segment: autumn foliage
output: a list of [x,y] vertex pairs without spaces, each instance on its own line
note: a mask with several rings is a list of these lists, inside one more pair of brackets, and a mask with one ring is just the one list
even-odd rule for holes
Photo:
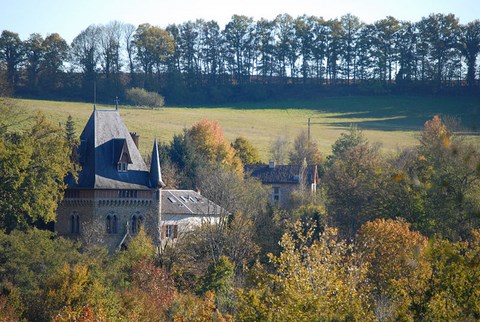
[[131,278],[131,284],[122,294],[122,299],[125,315],[129,320],[160,321],[165,320],[164,311],[172,302],[175,296],[175,289],[173,281],[163,269],[155,266],[151,260],[145,259],[137,263],[133,270]]
[[[86,247],[50,232],[31,227],[34,221],[51,219],[63,186],[59,180],[68,170],[68,145],[52,143],[63,139],[62,133],[40,116],[35,117],[31,130],[19,133],[10,130],[8,113],[13,109],[4,108],[0,125],[0,198],[0,238],[0,321],[348,321],[479,321],[480,316],[480,154],[477,147],[458,138],[438,116],[426,122],[417,146],[386,157],[354,127],[333,145],[331,155],[324,164],[325,172],[317,193],[286,210],[267,205],[266,192],[259,182],[242,176],[241,152],[250,150],[249,143],[239,139],[233,146],[227,142],[218,122],[203,119],[177,136],[169,147],[163,148],[184,174],[192,175],[204,195],[220,204],[226,210],[218,225],[207,224],[177,239],[174,248],[167,244],[159,254],[144,229],[133,235],[125,249],[110,254],[100,246]],[[308,154],[302,137],[296,150]],[[52,158],[55,153],[61,154],[58,159]],[[21,194],[31,192],[28,199]]]
[[232,169],[239,173],[242,173],[243,169],[240,158],[236,155],[235,150],[226,139],[222,129],[218,121],[213,121],[206,119],[202,119],[187,130],[186,134],[189,138],[195,150],[195,152],[200,154],[206,160],[212,162],[219,163]]

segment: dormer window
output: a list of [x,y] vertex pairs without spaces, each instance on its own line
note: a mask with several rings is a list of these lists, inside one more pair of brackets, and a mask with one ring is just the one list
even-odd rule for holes
[[114,162],[116,162],[117,170],[119,172],[127,172],[128,170],[128,164],[133,164],[130,154],[128,147],[128,146],[125,139],[115,139],[113,140],[114,156]]
[[128,163],[124,162],[119,162],[117,165],[117,171],[120,172],[127,172],[128,170]]

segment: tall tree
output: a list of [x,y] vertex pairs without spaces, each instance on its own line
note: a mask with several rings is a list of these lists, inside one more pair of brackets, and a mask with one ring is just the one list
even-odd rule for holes
[[135,81],[135,53],[134,47],[133,38],[136,28],[134,25],[130,24],[124,24],[123,27],[123,37],[124,47],[125,47],[128,59],[128,68],[131,80],[132,83],[134,88],[136,84]]
[[68,58],[69,47],[66,41],[57,33],[52,34],[47,36],[43,43],[44,53],[44,59],[41,64],[41,74],[42,86],[45,91],[54,91],[64,86],[61,82],[61,75],[64,70],[64,64]]
[[191,86],[195,84],[199,73],[200,73],[199,40],[199,25],[195,22],[189,21],[178,26],[178,37],[176,40],[176,45],[178,48],[178,54],[180,58],[181,66],[181,71],[185,73],[187,79],[187,83]]
[[283,77],[285,82],[287,81],[288,71],[290,71],[290,77],[296,77],[296,62],[298,58],[298,40],[295,35],[295,22],[292,16],[286,14],[282,14],[275,17],[276,36],[277,40],[276,49],[276,53],[278,64],[278,73],[280,77]]
[[390,216],[390,201],[391,197],[389,187],[391,183],[390,170],[379,152],[378,147],[365,142],[349,148],[335,158],[332,166],[326,170],[323,181],[326,191],[327,197],[326,208],[333,221],[339,228],[342,235],[349,239],[353,239],[357,231],[363,223],[382,216]]
[[30,35],[29,39],[24,42],[26,61],[26,66],[28,78],[28,86],[31,90],[36,91],[38,84],[38,75],[40,70],[40,66],[42,61],[44,57],[44,49],[43,45],[44,41],[43,37],[39,34],[35,33]]
[[374,49],[375,37],[375,27],[369,23],[368,25],[363,25],[358,32],[358,38],[355,47],[356,57],[356,69],[355,73],[357,79],[362,81],[372,79],[379,78],[375,76],[381,73],[375,66],[376,53]]
[[3,30],[0,39],[0,60],[4,62],[7,67],[7,78],[9,83],[13,90],[14,90],[17,84],[18,77],[17,70],[24,57],[24,49],[22,41],[20,39],[18,34],[7,30]]
[[256,22],[255,29],[256,45],[257,55],[256,53],[257,61],[256,65],[257,67],[257,71],[263,78],[263,82],[267,82],[267,76],[272,77],[275,71],[275,58],[274,54],[275,50],[275,37],[274,33],[275,27],[275,22],[267,20],[263,18]]
[[337,80],[339,71],[338,64],[339,58],[342,53],[342,42],[343,32],[341,22],[337,19],[327,21],[327,23],[330,31],[326,39],[327,73],[330,82],[334,84]]
[[83,72],[83,93],[86,97],[90,97],[89,93],[91,93],[98,69],[99,55],[99,38],[100,36],[99,27],[95,25],[91,25],[74,38],[71,45],[73,64]]
[[387,17],[374,23],[375,30],[374,39],[375,39],[374,43],[376,47],[377,66],[381,80],[391,82],[393,79],[393,73],[395,72],[394,63],[397,61],[396,34],[400,29],[400,22],[392,16]]
[[418,55],[417,50],[418,37],[415,25],[409,22],[402,22],[401,27],[397,32],[397,44],[396,44],[399,56],[399,69],[396,78],[397,84],[401,84],[402,81],[407,81],[414,80],[417,76],[417,72],[416,63],[417,61],[416,56]]
[[253,18],[239,15],[233,15],[232,19],[225,27],[224,31],[223,31],[225,39],[225,49],[231,73],[239,83],[243,83],[245,77],[250,75],[253,65],[253,39],[254,41],[253,33],[254,27],[253,22]]
[[433,226],[424,228],[430,228],[429,234],[435,233],[454,240],[468,237],[472,228],[476,228],[479,223],[477,214],[480,209],[480,195],[478,183],[480,179],[479,167],[480,163],[480,153],[476,147],[464,142],[460,138],[456,138],[439,117],[435,116],[432,120],[426,122],[420,138],[420,144],[418,148],[417,167],[416,173],[422,185],[426,185],[426,201],[427,219]]
[[362,25],[358,17],[348,14],[341,17],[340,22],[342,29],[342,34],[341,43],[343,70],[344,78],[346,78],[348,84],[350,83],[350,79],[354,79],[352,80],[355,81],[356,75],[356,57],[355,46],[358,36],[358,32]]
[[431,71],[425,70],[429,78],[439,82],[450,77],[451,67],[454,60],[459,54],[457,47],[456,48],[459,24],[458,19],[452,14],[445,15],[443,14],[431,14],[428,18],[423,18],[418,24],[420,35],[426,55],[427,62],[424,63],[431,68]]
[[295,19],[295,34],[298,40],[299,48],[299,57],[301,60],[301,66],[300,68],[304,83],[306,83],[310,70],[310,63],[312,55],[313,43],[314,36],[313,29],[313,25],[311,21],[314,17],[308,17],[304,15]]
[[141,24],[137,29],[133,39],[136,50],[136,58],[143,70],[145,79],[145,89],[153,89],[153,75],[155,71],[160,78],[160,75],[168,65],[168,59],[174,52],[174,41],[171,35],[164,29],[148,24]]
[[473,87],[475,83],[476,66],[477,58],[480,52],[480,20],[475,20],[460,28],[460,34],[458,42],[458,46],[462,54],[467,60],[467,82],[470,87]]
[[224,68],[222,63],[223,59],[222,57],[223,39],[218,23],[214,21],[208,21],[198,20],[196,24],[199,24],[200,40],[200,54],[203,72],[208,77],[210,85],[215,85],[218,81],[218,77],[220,73],[223,73]]
[[322,81],[326,76],[326,67],[325,67],[327,51],[328,40],[330,37],[330,29],[328,24],[323,18],[311,17],[309,20],[309,24],[311,24],[312,32],[314,36],[314,39],[312,39],[312,50],[313,62],[314,66],[312,67],[315,72],[315,74],[317,81]]
[[120,54],[122,36],[125,29],[124,28],[122,23],[118,21],[113,21],[105,25],[99,27],[99,44],[100,42],[99,51],[100,57],[99,61],[106,79],[107,84],[106,89],[118,93],[119,89],[119,80],[121,68],[121,58]]
[[372,286],[370,291],[371,295],[370,301],[375,311],[378,320],[396,320],[404,318],[413,318],[409,308],[415,306],[415,295],[423,293],[427,283],[426,277],[431,273],[430,266],[426,258],[426,251],[428,239],[410,228],[408,223],[402,219],[391,220],[377,219],[362,225],[356,237],[355,243],[362,262],[366,263],[368,283]]

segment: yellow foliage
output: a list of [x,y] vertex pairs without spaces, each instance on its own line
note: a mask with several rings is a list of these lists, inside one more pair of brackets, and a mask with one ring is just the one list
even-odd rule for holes
[[215,303],[215,293],[211,291],[207,291],[202,298],[197,297],[191,294],[182,294],[178,296],[176,300],[178,305],[183,309],[175,315],[174,320],[176,322],[185,322],[189,321],[196,322],[209,322],[213,321],[218,322],[229,322],[233,321],[233,317],[227,314],[225,316],[220,312]]
[[405,174],[403,173],[394,173],[391,177],[393,181],[398,182],[400,182],[404,180],[405,178]]
[[350,319],[366,321],[373,320],[373,314],[368,305],[362,284],[365,272],[363,268],[357,265],[352,247],[343,240],[339,240],[336,229],[328,228],[315,240],[315,231],[314,226],[305,233],[301,225],[298,221],[291,232],[282,237],[280,244],[283,250],[279,256],[269,256],[276,269],[276,274],[269,274],[269,282],[260,284],[258,290],[243,291],[239,293],[240,299],[239,312],[248,320],[252,321],[256,318],[275,321],[343,320]]

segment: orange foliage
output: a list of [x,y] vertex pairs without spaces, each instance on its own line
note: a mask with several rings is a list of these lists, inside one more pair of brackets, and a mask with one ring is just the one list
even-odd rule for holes
[[357,244],[363,257],[369,265],[369,269],[368,276],[377,290],[381,292],[391,286],[391,282],[410,278],[418,268],[420,256],[426,247],[428,239],[418,232],[410,230],[409,224],[405,220],[401,219],[394,220],[390,219],[377,219],[374,221],[365,223],[360,229],[357,235]]
[[14,307],[10,304],[8,299],[6,296],[2,295],[0,297],[0,321],[6,321],[4,322],[11,321],[18,321],[19,319],[15,311]]
[[164,311],[172,302],[175,296],[175,288],[172,280],[162,268],[156,267],[151,260],[142,260],[134,267],[132,277],[131,287],[123,292],[122,296],[124,303],[123,309],[125,310],[124,314],[128,317],[128,320],[159,321],[165,320]]
[[423,131],[420,140],[421,144],[425,146],[434,146],[432,147],[440,146],[446,148],[450,147],[452,133],[448,129],[437,114],[430,121],[425,122]]
[[198,152],[210,162],[217,162],[233,169],[238,173],[242,173],[243,167],[240,160],[236,155],[235,150],[225,138],[223,131],[218,121],[212,121],[205,118],[193,125],[187,132],[188,135]]

